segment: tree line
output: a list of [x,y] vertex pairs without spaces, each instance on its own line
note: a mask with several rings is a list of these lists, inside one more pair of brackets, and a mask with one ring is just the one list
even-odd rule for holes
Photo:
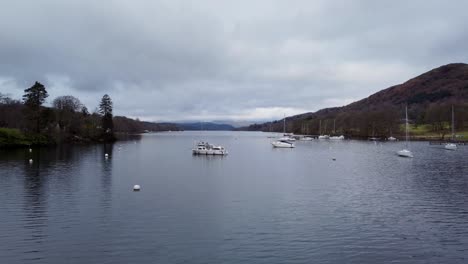
[[[80,141],[115,141],[113,127],[112,112],[113,104],[109,95],[105,94],[102,98],[97,111],[90,113],[84,104],[77,98],[71,95],[63,96],[59,96],[52,101],[52,107],[45,107],[44,104],[49,95],[44,85],[39,82],[35,82],[32,86],[24,90],[24,94],[21,101],[13,99],[6,95],[0,94],[0,125],[3,129],[3,137],[4,145],[9,143],[13,144],[20,139],[31,144],[47,144],[63,142]],[[7,137],[12,135],[17,135],[11,139]]]
[[[137,133],[145,130],[166,129],[166,127],[155,127],[156,124],[122,117],[113,117],[113,103],[111,97],[107,94],[103,95],[96,110],[90,113],[85,105],[77,98],[71,95],[59,96],[52,100],[51,107],[43,106],[49,96],[45,86],[39,82],[35,82],[31,87],[25,89],[21,100],[14,99],[7,95],[0,93],[0,145],[51,144],[65,142],[108,142],[116,140],[115,132]],[[177,128],[168,126],[169,129],[177,130]]]

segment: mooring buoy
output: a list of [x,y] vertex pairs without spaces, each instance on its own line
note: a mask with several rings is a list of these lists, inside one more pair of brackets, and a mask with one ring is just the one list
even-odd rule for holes
[[133,187],[133,191],[140,191],[141,187],[140,189],[140,185],[134,185]]

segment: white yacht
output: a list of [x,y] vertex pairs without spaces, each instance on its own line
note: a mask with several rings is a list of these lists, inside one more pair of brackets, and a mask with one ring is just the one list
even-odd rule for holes
[[293,142],[297,140],[291,135],[293,134],[286,133],[286,117],[284,117],[283,122],[283,137],[282,137],[275,141],[271,142],[272,146],[278,148],[293,148],[295,147]]
[[451,126],[452,130],[452,142],[445,144],[444,148],[447,150],[457,150],[457,145],[454,143],[455,139],[455,132],[454,128],[455,124],[454,119],[454,108],[452,104],[452,122]]
[[328,138],[331,140],[343,140],[346,138],[342,135],[340,136],[332,136]]
[[447,150],[457,150],[457,145],[454,143],[448,143],[446,144],[445,144],[444,148]]
[[405,112],[406,116],[405,123],[405,128],[406,134],[405,138],[406,144],[406,148],[402,150],[398,151],[397,150],[397,155],[401,157],[404,157],[413,158],[413,155],[411,151],[409,150],[408,149],[408,118],[407,107],[406,105]]
[[196,146],[196,148],[192,149],[192,153],[195,155],[227,155],[228,153],[226,149],[224,147],[220,146],[215,146],[206,142],[199,142]]
[[318,139],[330,139],[330,136],[328,135],[322,135],[322,131],[321,126],[322,128],[321,124],[321,120],[319,120],[319,132],[320,136],[319,134]]
[[273,141],[271,144],[274,146],[272,147],[279,148],[293,148],[295,147],[294,143],[290,142],[291,141],[281,140],[276,140],[278,141]]
[[402,149],[404,150],[397,151],[398,156],[402,157],[406,157],[413,158],[413,155],[411,151],[406,149]]

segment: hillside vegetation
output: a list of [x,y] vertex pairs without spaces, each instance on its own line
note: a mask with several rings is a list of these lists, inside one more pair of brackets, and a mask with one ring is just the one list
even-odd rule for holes
[[[418,131],[418,127],[424,127],[424,132],[416,134],[420,136],[429,135],[444,139],[451,131],[451,109],[453,105],[455,112],[455,129],[462,134],[468,130],[468,64],[456,63],[442,66],[432,70],[398,85],[390,87],[361,100],[342,107],[328,108],[320,110],[314,113],[306,113],[287,118],[287,132],[316,135],[321,134],[342,134],[349,137],[366,138],[372,136],[380,137],[397,136],[403,133],[401,125],[404,121],[404,113],[405,105],[408,105],[409,117],[413,130]],[[283,128],[283,120],[252,125],[244,129],[251,130],[281,132]]]

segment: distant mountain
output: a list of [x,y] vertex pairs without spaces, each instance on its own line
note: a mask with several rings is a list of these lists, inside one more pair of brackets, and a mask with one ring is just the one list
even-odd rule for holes
[[[444,128],[442,123],[450,120],[450,105],[455,105],[457,109],[457,126],[464,128],[464,122],[468,115],[467,105],[468,101],[468,64],[460,63],[454,63],[442,66],[420,75],[401,84],[390,87],[361,100],[342,107],[326,108],[313,113],[306,113],[286,118],[288,131],[296,133],[321,134],[342,134],[365,137],[373,135],[387,136],[393,133],[398,133],[404,106],[408,105],[410,118],[414,124],[431,124]],[[282,120],[253,125],[243,128],[244,130],[282,131],[283,127]]]
[[227,124],[221,124],[210,122],[197,122],[195,123],[178,123],[177,125],[183,130],[199,130],[220,131],[230,131],[235,129],[235,127],[231,125]]
[[181,129],[177,124],[171,123],[157,123],[137,120],[129,118],[122,116],[116,116],[113,118],[114,128],[114,132],[133,133],[140,133],[146,131],[154,131],[152,132],[161,131],[170,131],[168,130],[176,131]]

